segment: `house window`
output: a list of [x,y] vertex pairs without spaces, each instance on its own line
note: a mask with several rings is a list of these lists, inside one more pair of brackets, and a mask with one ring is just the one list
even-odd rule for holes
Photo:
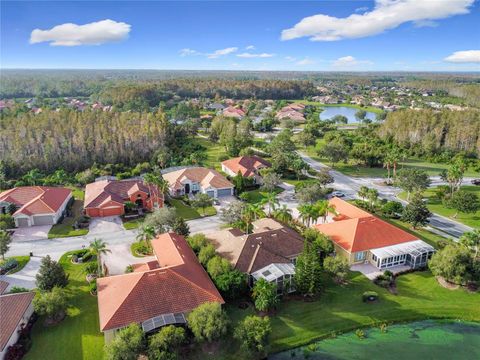
[[365,259],[366,253],[364,252],[359,252],[355,253],[355,260],[356,262],[361,261]]
[[372,259],[375,263],[377,260],[377,256],[373,254],[372,255]]

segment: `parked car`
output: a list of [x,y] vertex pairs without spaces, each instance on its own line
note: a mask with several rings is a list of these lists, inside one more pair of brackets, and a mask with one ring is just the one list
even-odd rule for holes
[[343,192],[339,191],[333,191],[331,194],[332,196],[342,198],[340,197],[344,197],[346,196]]
[[478,186],[480,186],[480,179],[475,179],[471,181],[472,184]]

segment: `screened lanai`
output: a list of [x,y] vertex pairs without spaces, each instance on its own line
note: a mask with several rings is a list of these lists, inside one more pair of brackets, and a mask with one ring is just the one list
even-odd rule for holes
[[295,290],[293,279],[295,272],[295,267],[293,263],[275,263],[267,266],[252,273],[252,276],[255,282],[261,278],[262,278],[269,282],[274,282],[277,286],[277,292],[280,293],[290,292],[294,292]]
[[370,250],[371,254],[371,260],[378,268],[383,269],[400,265],[407,265],[414,269],[425,266],[433,253],[435,252],[435,249],[430,245],[421,240],[414,241],[403,243],[386,247]]
[[171,313],[169,314],[163,314],[147,320],[141,323],[143,331],[146,333],[153,331],[159,328],[167,325],[178,324],[185,324],[186,320],[183,313]]

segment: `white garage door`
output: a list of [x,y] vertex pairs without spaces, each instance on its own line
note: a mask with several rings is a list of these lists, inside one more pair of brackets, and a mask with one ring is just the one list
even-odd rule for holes
[[28,219],[26,218],[17,218],[17,221],[18,227],[28,227],[29,225]]
[[43,216],[33,216],[33,224],[36,225],[50,225],[54,224],[53,217],[54,216],[49,215],[45,215]]

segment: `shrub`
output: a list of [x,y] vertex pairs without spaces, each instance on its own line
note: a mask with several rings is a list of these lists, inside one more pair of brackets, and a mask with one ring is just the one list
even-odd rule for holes
[[378,293],[374,291],[366,291],[362,294],[362,298],[363,302],[372,301],[374,301],[378,299]]
[[160,328],[160,331],[149,338],[149,342],[148,349],[149,359],[156,360],[174,360],[178,358],[177,350],[180,345],[185,342],[185,331],[183,328],[171,325]]
[[126,270],[125,268],[125,273],[132,273],[134,270],[132,265],[127,265]]
[[217,255],[215,255],[208,261],[207,266],[207,271],[213,279],[215,279],[219,276],[230,271],[232,267],[229,261]]
[[359,329],[358,328],[355,332],[355,334],[358,338],[363,339],[367,336],[366,335],[364,331],[365,330]]
[[136,360],[144,347],[144,333],[138,324],[134,323],[118,332],[113,340],[105,346],[105,360]]
[[3,261],[0,265],[0,275],[3,275],[7,273],[11,270],[12,270],[18,266],[18,261],[14,258],[8,258],[7,260]]
[[201,249],[201,248],[205,247],[209,243],[205,236],[206,235],[199,233],[201,234],[197,234],[187,237],[187,241],[190,246],[195,253],[198,254]]
[[242,321],[239,324],[235,330],[234,337],[241,342],[241,347],[249,353],[256,353],[262,356],[265,356],[268,343],[268,338],[271,332],[270,321],[268,317],[263,318],[252,315],[253,316],[248,316]]
[[17,286],[13,286],[8,293],[11,294],[27,292],[31,291],[30,290],[26,288]]
[[96,281],[93,281],[89,283],[89,290],[92,294],[96,294],[97,292],[97,285]]
[[0,214],[0,230],[3,230],[10,229],[15,227],[15,222],[13,217],[9,214]]
[[220,338],[226,334],[229,321],[227,315],[222,309],[219,303],[209,302],[211,303],[205,303],[199,306],[188,315],[187,323],[197,341],[205,341],[210,342]]
[[34,299],[33,303],[34,307],[36,313],[40,315],[45,315],[49,320],[58,321],[64,318],[67,307],[67,297],[64,290],[62,288],[55,286],[51,291],[47,291],[38,293]]
[[45,256],[47,257],[42,258],[40,268],[36,276],[36,283],[37,287],[41,290],[50,291],[56,286],[61,287],[65,287],[68,283],[68,276],[61,265],[55,261],[51,259],[49,255]]
[[208,244],[200,249],[198,256],[198,258],[200,262],[203,266],[206,266],[210,259],[212,259],[216,254],[215,248],[212,244]]

